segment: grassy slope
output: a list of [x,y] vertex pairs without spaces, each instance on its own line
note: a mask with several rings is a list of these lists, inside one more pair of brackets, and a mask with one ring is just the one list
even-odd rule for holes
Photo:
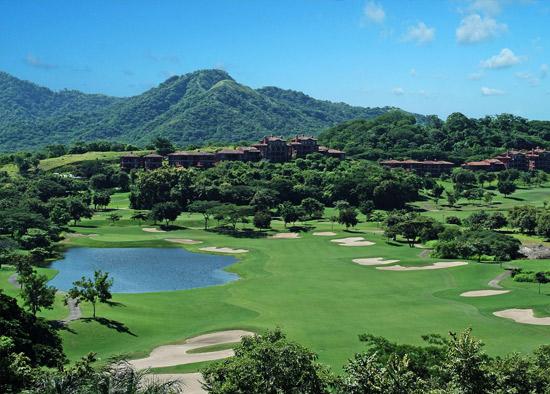
[[[460,292],[486,288],[486,283],[502,271],[498,265],[481,265],[473,263],[468,266],[436,271],[402,272],[386,272],[353,264],[350,259],[361,257],[383,257],[400,259],[402,264],[421,264],[438,260],[418,257],[421,250],[399,244],[390,245],[378,234],[369,231],[373,224],[359,226],[367,238],[376,242],[375,246],[354,248],[338,246],[325,238],[304,234],[302,239],[284,240],[235,238],[201,230],[202,222],[199,216],[183,214],[177,223],[188,228],[164,233],[147,233],[129,219],[132,210],[119,210],[124,219],[115,225],[109,225],[105,220],[107,213],[102,213],[75,229],[82,233],[99,234],[90,238],[72,238],[71,244],[83,246],[165,246],[180,247],[162,240],[162,238],[178,237],[204,240],[205,244],[189,246],[190,251],[209,245],[251,249],[250,253],[229,269],[243,278],[231,284],[200,289],[148,294],[118,294],[113,298],[123,306],[100,306],[97,314],[122,323],[132,332],[127,334],[91,321],[75,321],[63,335],[67,353],[73,360],[91,350],[97,352],[103,358],[117,354],[143,355],[158,345],[174,342],[201,333],[231,328],[259,330],[280,326],[294,339],[317,351],[323,361],[338,369],[355,352],[362,349],[356,335],[368,332],[401,342],[420,343],[420,335],[428,333],[446,334],[450,330],[459,330],[472,326],[476,334],[487,343],[487,350],[495,355],[513,351],[528,351],[550,340],[550,327],[523,325],[492,316],[493,311],[510,308],[534,307],[540,315],[550,315],[548,300],[550,288],[545,289],[546,295],[538,295],[536,285],[505,282],[514,292],[501,296],[474,299],[459,297]],[[318,230],[331,230],[330,222],[312,222]],[[125,204],[125,195],[116,195],[113,204],[121,208]],[[350,236],[335,225],[340,236]],[[275,222],[274,227],[283,231],[281,223]],[[85,306],[84,313],[89,316],[89,308]]]
[[[54,158],[44,159],[40,161],[39,168],[45,171],[47,171],[70,164],[90,160],[106,160],[110,161],[119,159],[123,155],[129,152],[116,152],[110,151],[108,152],[88,152],[81,154],[70,154]],[[137,154],[146,153],[144,152],[133,152]]]

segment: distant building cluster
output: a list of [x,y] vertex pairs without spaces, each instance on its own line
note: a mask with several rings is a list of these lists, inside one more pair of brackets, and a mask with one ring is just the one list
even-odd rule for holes
[[462,167],[469,170],[476,171],[482,170],[491,172],[509,169],[516,169],[521,171],[540,170],[550,172],[550,151],[546,151],[545,149],[535,148],[537,149],[519,151],[515,150],[508,151],[493,158],[480,161],[475,161],[464,163]]
[[[289,143],[281,137],[268,136],[263,138],[260,142],[249,147],[241,147],[234,149],[223,149],[217,152],[193,151],[183,151],[171,153],[166,156],[169,166],[182,167],[209,168],[222,161],[231,161],[254,162],[264,159],[273,162],[284,162],[298,158],[302,158],[312,153],[317,153],[342,160],[345,159],[345,152],[318,145],[317,140],[309,136],[296,136]],[[143,168],[149,170],[161,167],[166,157],[156,154],[151,154],[144,156],[140,156],[133,154],[128,154],[121,157],[120,165],[123,170],[127,170]]]
[[400,168],[413,171],[420,175],[430,174],[434,176],[438,176],[444,173],[450,173],[454,167],[454,163],[446,161],[436,160],[425,160],[421,161],[413,160],[384,160],[379,163],[383,166],[389,168]]

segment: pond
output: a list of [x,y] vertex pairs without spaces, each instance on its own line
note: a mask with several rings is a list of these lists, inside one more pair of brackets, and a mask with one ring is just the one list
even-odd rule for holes
[[114,281],[112,291],[118,293],[137,293],[180,290],[223,284],[238,279],[237,275],[223,270],[223,268],[235,263],[236,257],[193,253],[180,248],[72,248],[66,252],[63,259],[53,262],[50,267],[60,272],[48,283],[65,292],[72,287],[72,283],[84,276],[92,278],[95,270],[101,270],[110,274]]

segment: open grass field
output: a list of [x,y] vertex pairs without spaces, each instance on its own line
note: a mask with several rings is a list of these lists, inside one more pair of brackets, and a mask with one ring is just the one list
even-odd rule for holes
[[[184,247],[164,240],[168,238],[183,238],[204,241],[198,245],[186,245],[186,249],[199,252],[200,247],[211,246],[249,249],[248,253],[239,256],[240,261],[227,269],[240,275],[241,279],[225,285],[190,290],[142,294],[116,294],[113,299],[118,305],[100,305],[97,312],[100,320],[83,319],[73,322],[62,333],[65,349],[69,357],[74,360],[90,351],[97,352],[101,359],[122,354],[132,357],[144,356],[156,346],[180,341],[197,334],[228,329],[245,329],[255,331],[280,327],[293,339],[318,352],[321,361],[338,370],[354,353],[363,350],[357,335],[364,333],[379,335],[398,342],[421,344],[421,335],[431,333],[446,334],[451,330],[462,330],[469,327],[486,343],[486,351],[496,355],[514,351],[527,352],[542,344],[550,343],[550,326],[525,325],[493,316],[494,311],[512,308],[534,308],[537,317],[550,316],[550,284],[538,295],[537,284],[517,283],[508,278],[502,283],[511,293],[492,297],[472,298],[459,297],[463,291],[489,289],[486,283],[504,271],[499,265],[479,264],[472,262],[465,266],[430,271],[392,272],[355,264],[351,259],[373,257],[400,260],[399,264],[406,266],[430,264],[441,260],[429,258],[423,249],[409,247],[402,243],[388,243],[374,223],[361,223],[354,232],[345,232],[339,224],[334,225],[335,237],[313,236],[313,231],[332,231],[332,224],[326,221],[311,221],[299,239],[243,238],[202,230],[202,216],[182,214],[176,223],[178,228],[172,231],[153,233],[143,231],[142,227],[154,227],[149,223],[139,223],[131,221],[126,194],[116,194],[110,206],[124,218],[113,226],[107,220],[108,212],[102,212],[71,230],[92,236],[67,238],[63,246],[112,247]],[[346,247],[333,243],[330,239],[361,236],[376,244],[370,246]],[[55,309],[46,313],[48,317],[63,317],[63,306],[58,302]],[[190,372],[200,366],[172,367],[167,371]],[[10,271],[0,271],[1,287],[8,288],[7,280]],[[272,233],[286,231],[281,222],[274,221]],[[550,269],[550,261],[536,261],[537,266]],[[84,317],[91,316],[91,307],[83,305]],[[533,264],[526,260],[508,264]],[[522,198],[531,198],[530,192]],[[13,288],[8,292],[17,294]]]
[[[59,157],[44,159],[40,161],[39,168],[45,171],[49,171],[70,164],[91,160],[95,160],[110,161],[117,160],[123,155],[129,152],[119,152],[109,151],[107,152],[88,152],[80,154],[72,154],[64,155]],[[146,153],[145,151],[141,152],[135,152],[137,154]]]

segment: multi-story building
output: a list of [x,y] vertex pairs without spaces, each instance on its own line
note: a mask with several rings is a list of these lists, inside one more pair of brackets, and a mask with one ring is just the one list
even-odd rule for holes
[[264,138],[257,144],[251,145],[256,148],[260,151],[262,158],[274,162],[285,162],[291,159],[292,153],[291,146],[287,144],[287,142],[280,137],[270,136]]
[[208,152],[194,151],[181,151],[179,152],[175,152],[167,155],[168,157],[168,165],[176,167],[192,167],[207,168],[211,167],[215,164],[216,160],[216,155],[212,153]]
[[290,142],[291,149],[291,153],[293,158],[302,158],[310,154],[314,153],[319,152],[319,146],[316,139],[312,137],[308,136],[295,136]]
[[163,156],[156,154],[152,153],[154,154],[150,154],[143,157],[144,165],[145,169],[151,170],[156,169],[161,167],[163,162]]
[[485,171],[489,172],[500,171],[506,169],[505,164],[501,160],[497,159],[488,159],[480,161],[473,161],[462,164],[462,168],[473,171]]
[[412,171],[420,175],[430,174],[434,176],[438,176],[442,174],[451,172],[452,168],[454,167],[454,163],[446,161],[432,160],[416,161],[418,160],[384,160],[379,162],[381,165],[390,168],[400,168]]
[[133,169],[136,169],[143,168],[144,162],[143,158],[132,153],[124,155],[120,157],[120,165],[121,169],[125,171],[129,171]]

